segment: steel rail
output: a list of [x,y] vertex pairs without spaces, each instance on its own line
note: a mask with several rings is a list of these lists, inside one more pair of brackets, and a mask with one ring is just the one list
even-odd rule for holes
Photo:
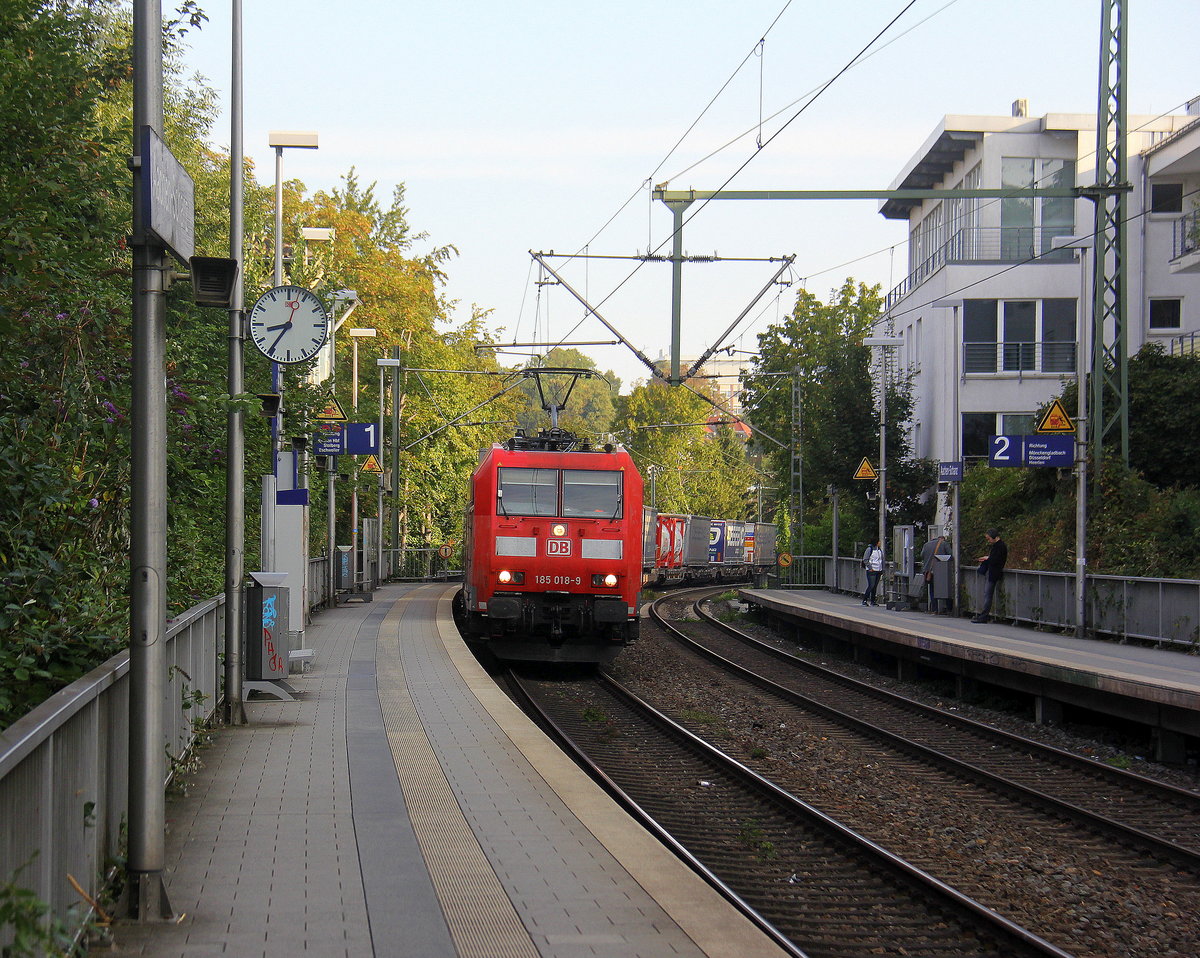
[[[950,772],[1018,800],[1033,802],[1072,821],[1089,827],[1191,870],[1200,870],[1200,851],[1035,789],[864,720],[781,685],[709,649],[667,622],[658,607],[667,596],[651,605],[650,616],[678,642],[760,688],[806,710],[813,711],[848,728],[916,756]],[[1043,751],[1057,761],[1072,760],[1074,765],[1091,773],[1101,770],[1108,775],[1108,767],[991,727],[923,705],[905,697],[882,690],[796,658],[762,643],[703,612],[697,600],[692,607],[706,622],[773,657],[810,674],[815,674],[867,696],[935,718],[940,722],[955,725],[1003,741],[1008,748],[1018,747],[1026,751]],[[1163,794],[1196,802],[1198,798],[1185,790],[1163,785]],[[1125,772],[1126,780],[1156,787],[1160,784]]]

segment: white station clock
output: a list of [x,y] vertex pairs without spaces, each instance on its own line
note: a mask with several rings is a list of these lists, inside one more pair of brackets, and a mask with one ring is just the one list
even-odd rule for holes
[[327,313],[317,296],[309,290],[298,286],[286,285],[273,288],[259,298],[250,312],[250,332],[252,340],[261,353],[273,362],[281,364],[295,364],[311,359],[323,345],[328,335],[329,321]]

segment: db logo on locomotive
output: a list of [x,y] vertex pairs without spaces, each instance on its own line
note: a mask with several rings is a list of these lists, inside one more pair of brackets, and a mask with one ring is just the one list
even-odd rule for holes
[[571,540],[567,539],[548,539],[546,545],[546,554],[549,556],[571,556]]

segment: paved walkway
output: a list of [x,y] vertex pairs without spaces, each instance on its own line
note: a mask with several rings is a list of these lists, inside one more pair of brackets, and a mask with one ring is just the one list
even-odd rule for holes
[[247,703],[249,725],[216,730],[185,795],[169,801],[166,888],[178,922],[116,926],[116,954],[202,958],[209,955],[444,958],[738,958],[780,955],[780,951],[630,819],[524,718],[475,663],[448,621],[450,591],[444,586],[394,585],[378,590],[372,603],[347,605],[318,615],[305,634],[316,655],[310,672],[292,679],[301,692],[294,703],[268,699]]

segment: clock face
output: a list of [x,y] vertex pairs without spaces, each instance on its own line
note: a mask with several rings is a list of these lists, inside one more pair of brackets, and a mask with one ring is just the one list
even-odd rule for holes
[[329,324],[327,313],[316,295],[304,288],[288,285],[273,288],[258,299],[250,313],[250,334],[255,345],[268,359],[281,364],[293,364],[303,362],[313,357],[325,342]]

